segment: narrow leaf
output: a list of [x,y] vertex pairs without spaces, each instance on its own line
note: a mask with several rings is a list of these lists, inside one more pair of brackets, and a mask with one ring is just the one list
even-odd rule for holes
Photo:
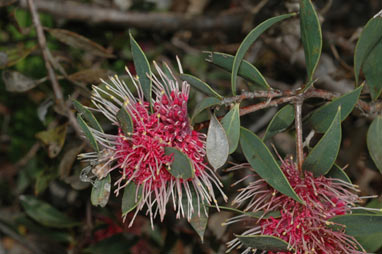
[[228,139],[229,147],[229,154],[233,153],[236,149],[238,145],[240,136],[240,121],[239,108],[240,104],[236,104],[224,117],[221,121],[221,123],[224,129]]
[[382,233],[382,214],[348,214],[346,215],[342,215],[334,217],[328,220],[331,222],[337,223],[345,226],[346,233],[352,236],[364,236],[377,233]]
[[325,134],[311,151],[304,161],[303,165],[303,169],[310,171],[316,176],[325,175],[332,167],[337,157],[341,142],[341,108],[339,107],[335,116],[330,126]]
[[[204,234],[207,226],[208,220],[208,213],[209,209],[208,207],[204,205],[204,202],[200,200],[201,203],[197,203],[199,202],[199,200],[195,192],[194,187],[190,186],[191,198],[192,205],[193,211],[188,221],[192,227],[199,236],[200,237],[202,242],[204,241]],[[184,210],[185,211],[189,211],[190,200],[189,199],[187,195],[183,195],[182,199],[182,203]]]
[[136,207],[138,202],[141,200],[142,196],[142,189],[141,185],[137,191],[137,186],[134,182],[130,182],[124,189],[124,193],[122,199],[122,207],[121,205],[122,212],[122,216],[125,216],[130,212]]
[[301,37],[305,55],[305,59],[308,77],[308,81],[312,81],[314,72],[318,64],[321,53],[322,47],[322,36],[320,23],[318,17],[311,0],[300,0],[300,21]]
[[365,75],[367,85],[368,85],[372,99],[375,100],[380,96],[382,89],[382,41],[381,39],[370,53],[368,57],[367,57],[363,66],[363,71]]
[[211,114],[211,118],[207,134],[206,148],[207,158],[212,167],[216,170],[224,165],[228,157],[229,153],[229,144],[227,136],[223,127],[218,120],[214,114]]
[[221,102],[222,101],[214,97],[208,97],[206,98],[205,98],[200,102],[196,105],[195,109],[191,118],[191,120],[192,124],[196,116],[204,110],[209,108],[213,106],[219,105]]
[[21,195],[20,198],[20,202],[27,215],[44,226],[58,228],[68,228],[79,225],[79,223],[53,207],[49,204],[39,200],[32,196],[26,195]]
[[286,177],[280,168],[278,164],[266,146],[259,137],[249,130],[241,127],[240,140],[241,147],[245,157],[250,164],[253,169],[270,185],[275,189],[303,204],[303,202],[297,195],[291,186]]
[[292,250],[288,248],[288,243],[285,241],[279,238],[274,236],[262,235],[235,235],[240,241],[242,243],[246,246],[255,249],[273,251],[289,251]]
[[334,164],[332,168],[330,170],[326,175],[326,177],[335,178],[342,180],[351,184],[352,183],[350,179],[343,169],[341,168],[336,164]]
[[337,98],[331,102],[328,103],[314,111],[311,116],[309,121],[318,132],[322,133],[326,131],[329,127],[333,118],[336,114],[339,106],[341,107],[341,121],[345,120],[352,111],[357,102],[363,88],[363,86],[361,86],[356,89],[342,96]]
[[84,50],[94,55],[107,58],[114,58],[115,56],[109,52],[105,48],[98,44],[81,35],[67,30],[61,29],[47,29],[48,32],[54,37],[63,43],[64,43],[72,47]]
[[84,106],[79,102],[77,100],[73,100],[73,104],[76,109],[85,119],[89,125],[91,127],[101,132],[103,132],[103,130],[101,126],[95,117],[91,112],[89,109]]
[[367,135],[367,145],[369,152],[370,155],[373,161],[381,173],[382,173],[382,124],[382,116],[377,116],[373,121],[369,127]]
[[173,147],[165,147],[165,154],[168,155],[172,155],[173,157],[173,161],[168,169],[169,173],[173,176],[177,178],[184,179],[189,179],[194,177],[195,171],[191,160],[188,156],[178,149]]
[[151,102],[152,98],[152,82],[150,78],[151,76],[151,70],[150,65],[146,57],[146,56],[141,48],[130,33],[130,38],[131,50],[133,58],[134,64],[139,80],[139,82],[142,88],[144,96],[145,96],[146,100],[150,105],[151,110],[152,108]]
[[187,74],[181,74],[180,77],[182,80],[186,81],[193,87],[201,92],[210,96],[213,96],[219,99],[220,99],[224,98],[220,95],[214,90],[206,83],[199,79],[194,76]]
[[263,139],[265,142],[268,138],[269,139],[278,133],[279,133],[287,129],[293,122],[295,117],[294,113],[294,109],[292,105],[288,104],[279,110],[274,116],[268,126],[264,135]]
[[231,78],[232,91],[233,95],[236,95],[237,79],[238,72],[243,59],[247,51],[260,35],[273,25],[278,22],[290,17],[291,17],[297,14],[294,13],[290,13],[292,14],[286,14],[279,16],[271,18],[263,22],[253,29],[245,38],[242,42],[237,52],[236,53],[233,63]]
[[[247,61],[243,59],[238,70],[238,75],[255,84],[258,89],[270,89],[269,85],[263,76],[256,67]],[[234,59],[235,56],[227,54],[218,52],[206,52],[207,56],[206,61],[210,62],[216,65],[231,73]]]
[[95,206],[105,207],[108,202],[110,194],[111,188],[111,178],[109,173],[107,176],[100,180],[98,178],[95,182],[92,189],[91,196],[91,203]]
[[84,134],[92,147],[95,151],[99,152],[99,149],[98,144],[92,133],[89,128],[89,127],[79,114],[77,116],[77,121],[79,124]]
[[133,132],[133,122],[131,117],[129,113],[123,107],[118,111],[117,115],[117,119],[124,134],[127,135],[131,135]]
[[370,19],[364,28],[356,45],[354,56],[354,69],[356,84],[358,84],[359,78],[359,74],[362,67],[367,58],[376,46],[382,39],[382,32],[381,34],[382,26],[382,17],[378,15]]

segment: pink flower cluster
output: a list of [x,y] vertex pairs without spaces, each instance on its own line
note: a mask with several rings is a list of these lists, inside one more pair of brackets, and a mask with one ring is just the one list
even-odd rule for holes
[[[329,178],[324,176],[314,177],[312,173],[308,171],[303,171],[303,177],[301,177],[294,163],[290,160],[286,160],[282,162],[281,168],[298,196],[306,203],[302,204],[270,187],[261,179],[251,183],[245,188],[241,190],[239,195],[235,198],[234,203],[239,204],[248,203],[245,210],[254,212],[262,210],[265,214],[271,211],[280,211],[280,217],[261,218],[248,230],[242,235],[254,235],[254,234],[274,236],[280,238],[288,243],[288,248],[292,251],[282,252],[267,252],[270,254],[305,254],[312,253],[323,254],[328,253],[335,254],[352,253],[364,253],[358,242],[352,237],[346,234],[339,224],[339,229],[333,230],[331,223],[327,220],[335,216],[349,213],[351,209],[359,199],[355,193],[357,190],[355,186],[342,180]],[[237,238],[227,244],[230,249],[241,246],[240,242]],[[234,222],[244,221],[245,217],[241,216],[230,221]],[[248,248],[242,253],[249,253],[252,249]]]
[[[138,212],[147,207],[146,213],[150,215],[151,225],[158,213],[162,221],[166,213],[166,206],[171,200],[178,217],[186,217],[190,219],[193,213],[207,212],[201,203],[217,203],[214,192],[214,186],[218,189],[226,200],[226,198],[221,189],[222,185],[212,169],[208,167],[205,161],[206,152],[205,147],[206,135],[193,130],[189,122],[187,110],[187,105],[189,94],[189,83],[183,82],[180,87],[173,74],[167,75],[155,64],[160,80],[154,75],[150,76],[153,84],[154,99],[151,100],[152,110],[150,108],[150,103],[144,99],[142,88],[138,78],[133,78],[129,71],[130,79],[137,91],[137,96],[133,95],[124,81],[120,80],[117,76],[110,78],[110,84],[102,80],[105,87],[93,86],[92,102],[96,107],[96,111],[100,112],[118,128],[118,134],[107,134],[94,129],[90,129],[102,149],[99,153],[88,153],[81,156],[91,162],[96,162],[93,172],[98,178],[102,178],[116,169],[121,173],[119,179],[113,184],[117,187],[114,192],[118,195],[128,184],[133,183],[137,186],[136,193],[131,193],[137,204],[135,214],[129,225],[131,226]],[[171,147],[179,150],[189,157],[194,171],[194,177],[187,179],[177,178],[170,174],[173,155],[165,155],[165,147]],[[133,124],[133,133],[124,133],[116,115],[122,107],[131,117]],[[193,199],[197,199],[198,206],[194,208]]]

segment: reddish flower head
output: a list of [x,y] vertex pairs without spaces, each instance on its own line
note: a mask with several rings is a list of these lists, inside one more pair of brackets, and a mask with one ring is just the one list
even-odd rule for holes
[[[145,205],[152,221],[159,214],[162,221],[166,212],[166,205],[171,200],[177,212],[177,217],[185,217],[189,219],[194,211],[200,213],[201,207],[193,207],[192,198],[197,198],[199,202],[216,203],[213,187],[215,186],[220,190],[221,183],[211,169],[207,165],[205,161],[205,145],[206,135],[193,130],[189,122],[187,111],[187,104],[189,93],[189,84],[184,81],[180,87],[174,76],[169,77],[155,64],[160,80],[154,75],[152,76],[153,90],[155,97],[152,101],[152,112],[148,102],[144,100],[142,88],[137,78],[133,78],[129,72],[130,77],[137,90],[138,98],[135,98],[128,88],[126,84],[117,77],[111,78],[111,85],[102,80],[107,89],[94,86],[93,103],[101,113],[115,125],[119,127],[116,135],[105,134],[93,129],[90,129],[103,149],[99,154],[93,153],[85,154],[89,161],[98,160],[92,172],[101,178],[114,170],[119,170],[121,176],[115,183],[116,187],[115,191],[116,195],[131,182],[137,185],[137,193],[132,193],[136,199],[137,205],[135,216]],[[195,176],[189,179],[174,178],[170,173],[173,156],[165,154],[165,147],[171,147],[176,148],[188,156],[191,161]],[[117,119],[117,113],[122,107],[128,112],[132,119],[134,129],[132,133],[124,133]],[[138,200],[138,189],[142,190],[141,196]],[[134,222],[134,216],[130,224]]]
[[[270,217],[266,219],[263,218],[253,222],[253,227],[243,233],[243,235],[251,235],[255,234],[275,236],[286,241],[293,252],[267,252],[271,254],[277,253],[280,254],[307,254],[313,253],[322,254],[365,253],[360,250],[361,246],[354,238],[344,233],[344,230],[333,230],[329,226],[328,218],[329,219],[337,215],[347,214],[359,199],[355,192],[357,190],[355,186],[339,179],[329,178],[322,176],[318,177],[314,177],[312,173],[308,171],[303,172],[305,177],[301,178],[295,165],[292,161],[284,160],[281,166],[284,173],[297,194],[306,204],[304,205],[268,186],[263,179],[258,180],[251,183],[245,188],[241,190],[239,195],[235,198],[234,203],[240,205],[247,202],[246,211],[264,211],[265,214],[271,211],[280,211],[280,217]],[[235,239],[228,243],[230,250],[241,245],[239,239]],[[246,220],[244,215],[231,219],[229,223]],[[248,248],[242,253],[248,253],[252,250]]]

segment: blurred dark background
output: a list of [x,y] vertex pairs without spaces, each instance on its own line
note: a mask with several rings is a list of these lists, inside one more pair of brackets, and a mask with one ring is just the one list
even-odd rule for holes
[[[155,231],[151,230],[148,219],[142,213],[130,229],[120,219],[120,197],[112,196],[106,208],[92,207],[90,203],[90,185],[79,181],[79,172],[84,166],[76,160],[76,154],[89,150],[69,121],[71,115],[56,104],[56,95],[52,89],[27,2],[15,0],[0,0],[0,254],[51,253],[225,253],[225,243],[232,238],[232,233],[240,233],[240,228],[220,226],[222,222],[234,214],[227,212],[217,213],[212,207],[203,245],[186,220],[175,220],[175,215],[169,212],[163,224],[157,221]],[[57,76],[66,107],[73,111],[70,98],[77,99],[89,106],[91,84],[98,84],[100,79],[112,74],[125,75],[124,66],[134,69],[129,41],[130,30],[150,60],[165,61],[175,66],[175,56],[179,56],[185,71],[207,82],[222,94],[229,96],[230,86],[230,74],[205,62],[206,54],[202,51],[216,51],[234,54],[247,33],[258,24],[268,18],[289,12],[298,11],[298,1],[254,0],[81,0],[76,1],[34,0],[45,33],[50,61]],[[353,52],[361,30],[368,20],[382,9],[381,0],[313,0],[319,13],[323,34],[323,53],[316,74],[316,86],[341,94],[354,89],[353,64]],[[285,90],[299,87],[305,79],[304,57],[299,35],[299,21],[295,17],[272,27],[249,50],[246,59],[258,67],[273,88]],[[382,195],[382,178],[369,156],[366,145],[366,133],[371,119],[357,108],[343,124],[343,140],[338,162],[341,167],[348,165],[347,172],[355,184],[359,185],[362,195]],[[269,108],[241,118],[244,125],[261,134],[277,109]],[[294,139],[291,133],[285,132],[275,136],[272,141],[283,155],[294,154]],[[48,209],[35,211],[30,207],[20,206],[20,199],[32,197],[58,209],[60,216]],[[235,194],[235,189],[228,186],[246,172],[228,173],[220,172],[229,197]],[[27,216],[28,208],[46,218],[53,215],[54,226],[50,220],[44,224]],[[311,100],[305,105],[304,115],[324,102],[319,100]],[[193,91],[191,95],[190,112],[204,95]],[[232,155],[230,161],[241,162],[243,158],[239,151]],[[239,88],[244,90],[252,88],[241,79]],[[304,129],[305,137],[311,130],[307,125]],[[377,199],[372,206],[381,206]],[[69,226],[71,219],[78,224]]]

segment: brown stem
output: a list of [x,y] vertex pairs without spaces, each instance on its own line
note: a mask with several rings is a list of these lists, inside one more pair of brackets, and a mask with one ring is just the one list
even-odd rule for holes
[[302,110],[303,98],[299,97],[295,100],[294,106],[295,112],[295,119],[296,139],[296,148],[297,164],[300,174],[302,174],[302,167],[304,158],[303,155],[303,144],[302,123]]
[[[156,31],[174,31],[181,30],[210,31],[219,30],[223,31],[236,30],[240,30],[246,16],[241,13],[237,13],[218,15],[186,15],[183,13],[167,13],[161,12],[143,13],[130,11],[126,12],[110,8],[98,7],[94,5],[71,1],[41,0],[34,0],[37,6],[40,11],[50,13],[55,17],[59,17],[72,20],[82,21],[88,23],[106,23],[117,24],[126,27],[133,27]],[[20,7],[27,8],[25,0],[20,0]]]

